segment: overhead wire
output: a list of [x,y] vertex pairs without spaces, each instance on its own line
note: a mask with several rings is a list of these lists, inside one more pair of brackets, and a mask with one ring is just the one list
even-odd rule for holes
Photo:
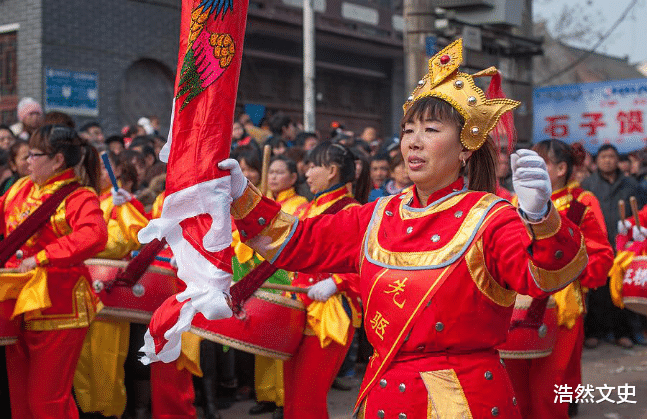
[[597,42],[592,48],[585,52],[576,60],[564,68],[556,72],[538,83],[539,85],[543,85],[552,79],[561,75],[570,70],[579,64],[595,52],[598,47],[608,38],[621,22],[626,18],[628,14],[636,4],[637,4],[638,0],[632,0],[631,2],[620,17]]

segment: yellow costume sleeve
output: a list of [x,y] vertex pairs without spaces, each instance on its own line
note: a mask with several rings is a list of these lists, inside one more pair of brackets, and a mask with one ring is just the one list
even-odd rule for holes
[[109,237],[105,249],[95,256],[99,258],[114,259],[121,259],[126,256],[132,251],[140,247],[140,244],[137,237],[137,233],[148,224],[148,219],[130,203],[126,203],[120,206],[110,208],[110,215],[114,214],[114,218],[110,218],[107,223]]
[[610,292],[613,303],[618,307],[622,309],[624,308],[623,298],[622,297],[623,281],[627,268],[633,260],[635,256],[634,252],[624,251],[620,251],[615,258],[611,269],[609,273],[610,281]]

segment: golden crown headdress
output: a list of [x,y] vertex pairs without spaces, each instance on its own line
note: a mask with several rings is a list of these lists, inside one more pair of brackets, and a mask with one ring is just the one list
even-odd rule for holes
[[[462,39],[457,39],[431,58],[428,63],[428,73],[419,81],[417,86],[403,106],[405,113],[416,100],[429,96],[436,97],[449,103],[466,119],[460,134],[461,143],[469,150],[477,150],[483,145],[489,134],[496,126],[503,115],[519,106],[520,102],[505,98],[501,90],[501,79],[498,71],[494,66],[472,75],[457,71],[463,60],[463,50]],[[473,77],[492,76],[490,92],[497,92],[496,97],[487,97],[481,89],[475,85]],[[507,124],[510,148],[513,140],[511,137],[514,130],[512,120]]]

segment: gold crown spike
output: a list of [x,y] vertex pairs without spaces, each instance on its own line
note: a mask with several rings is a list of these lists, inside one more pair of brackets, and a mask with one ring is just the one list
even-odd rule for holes
[[428,67],[428,74],[424,76],[403,106],[405,113],[415,101],[424,97],[436,97],[449,103],[464,117],[465,123],[460,134],[461,143],[469,150],[477,150],[483,145],[491,131],[505,112],[511,111],[521,104],[520,102],[505,98],[488,99],[482,90],[476,86],[473,77],[494,76],[498,71],[494,66],[471,75],[457,71],[463,60],[463,52],[462,39],[457,39],[442,50],[429,60]]

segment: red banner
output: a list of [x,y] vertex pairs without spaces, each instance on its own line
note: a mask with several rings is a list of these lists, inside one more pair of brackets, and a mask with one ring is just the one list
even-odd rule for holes
[[229,174],[218,170],[217,163],[229,157],[232,129],[241,62],[248,5],[248,1],[220,0],[184,0],[182,7],[181,33],[172,130],[172,144],[168,160],[167,195],[199,183]]
[[178,265],[178,276],[187,286],[186,290],[166,301],[153,315],[145,340],[143,362],[172,361],[179,357],[181,334],[189,329],[194,315],[199,312],[210,320],[228,317],[232,314],[228,304],[231,275],[231,226],[229,210],[231,200],[229,173],[218,169],[217,164],[229,157],[233,121],[240,70],[248,5],[248,0],[183,0],[177,76],[170,138],[160,154],[161,160],[167,161],[166,194],[161,217],[152,221],[139,234],[140,242],[147,243],[154,239],[165,239],[172,249]]

